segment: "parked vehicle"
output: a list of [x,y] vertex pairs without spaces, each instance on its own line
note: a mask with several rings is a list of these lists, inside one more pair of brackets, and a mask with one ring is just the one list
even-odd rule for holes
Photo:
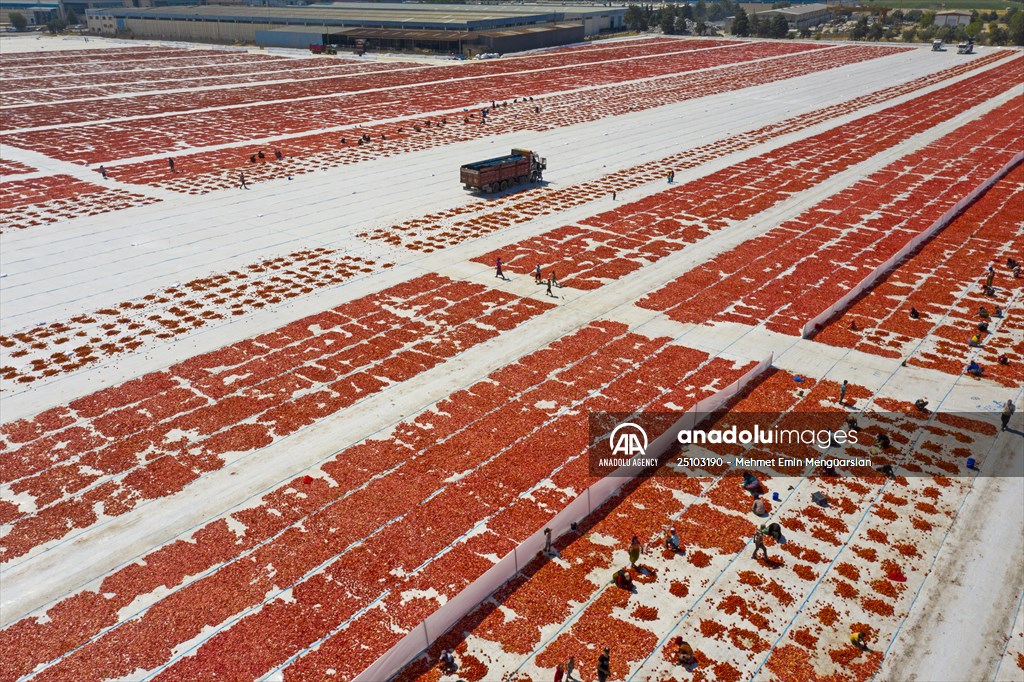
[[506,190],[509,186],[542,180],[542,174],[546,167],[546,160],[530,150],[520,149],[513,149],[509,155],[463,165],[460,171],[460,177],[465,189],[489,193]]

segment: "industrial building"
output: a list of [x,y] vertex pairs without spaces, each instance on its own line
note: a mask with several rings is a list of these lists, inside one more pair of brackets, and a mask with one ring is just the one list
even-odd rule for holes
[[421,50],[470,55],[482,52],[512,52],[580,42],[585,36],[623,28],[625,7],[522,5],[451,5],[388,3],[339,3],[322,5],[277,7],[193,6],[105,9],[85,12],[90,32],[106,35],[128,35],[138,38],[225,43],[243,43],[271,47],[305,47],[315,44],[349,46],[359,41],[369,50]]

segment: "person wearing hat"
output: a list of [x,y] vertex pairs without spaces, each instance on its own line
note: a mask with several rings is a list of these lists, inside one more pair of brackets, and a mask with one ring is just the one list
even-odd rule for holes
[[666,536],[665,544],[667,549],[674,552],[678,552],[680,548],[680,541],[675,528],[671,528],[669,532]]

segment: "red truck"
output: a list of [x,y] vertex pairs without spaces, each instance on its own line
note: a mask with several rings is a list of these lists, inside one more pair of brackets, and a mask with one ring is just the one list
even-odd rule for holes
[[509,155],[463,165],[460,171],[460,177],[465,189],[489,193],[506,190],[509,186],[542,180],[542,174],[546,167],[546,160],[530,150],[520,149],[512,149]]

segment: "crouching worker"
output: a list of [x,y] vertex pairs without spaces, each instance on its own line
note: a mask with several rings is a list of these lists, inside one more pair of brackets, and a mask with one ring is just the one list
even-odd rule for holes
[[983,374],[983,369],[977,362],[973,361],[968,365],[966,372],[967,374],[976,378],[981,378]]
[[683,640],[681,636],[677,636],[674,641],[676,648],[676,660],[678,664],[685,666],[690,666],[696,663],[696,659],[692,648],[687,642]]
[[868,647],[866,638],[863,632],[852,632],[850,638],[852,644],[863,651],[867,651]]
[[447,673],[454,672],[457,668],[454,657],[454,650],[446,649],[441,652],[439,659],[438,666],[443,673]]
[[756,495],[762,493],[761,485],[758,479],[749,471],[743,471],[743,488]]
[[614,582],[619,588],[632,591],[633,587],[633,582],[630,573],[627,569],[623,568],[614,573]]

